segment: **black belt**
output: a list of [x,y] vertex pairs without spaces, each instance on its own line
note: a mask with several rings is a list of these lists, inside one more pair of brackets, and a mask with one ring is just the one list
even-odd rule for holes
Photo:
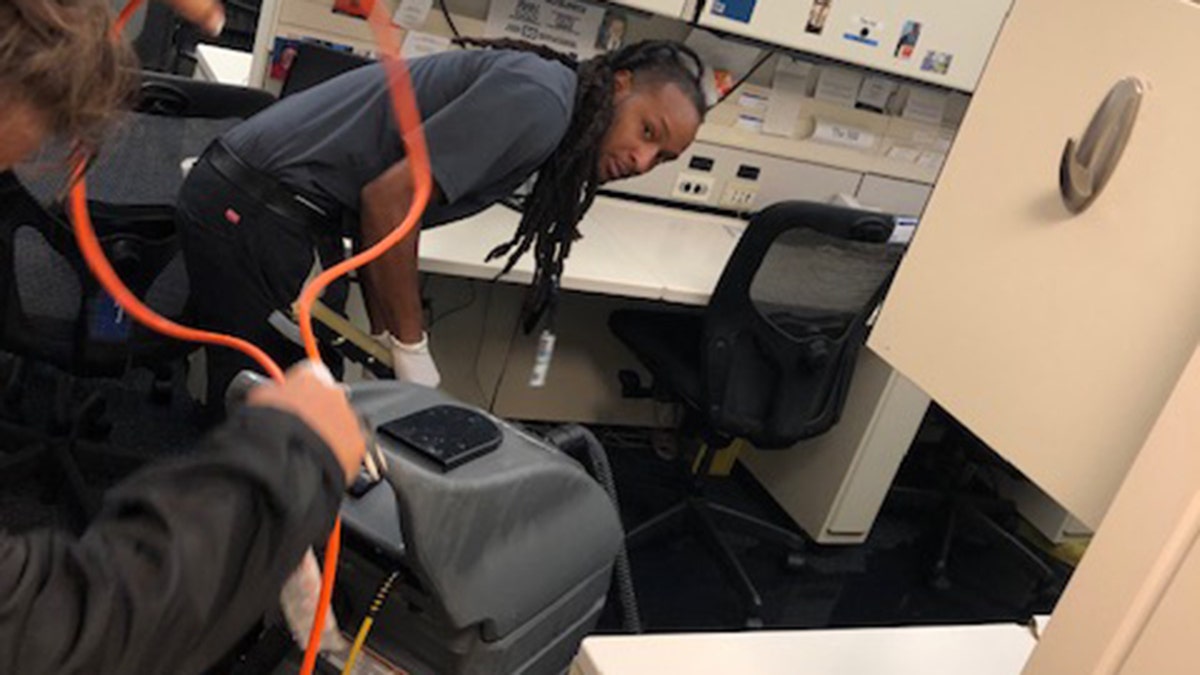
[[209,146],[203,157],[216,171],[258,200],[278,215],[291,219],[308,227],[318,233],[328,233],[341,231],[341,213],[326,213],[297,192],[289,189],[268,174],[251,167],[218,140]]

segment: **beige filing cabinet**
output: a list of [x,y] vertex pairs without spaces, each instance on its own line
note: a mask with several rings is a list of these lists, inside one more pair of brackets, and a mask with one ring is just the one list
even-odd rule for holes
[[[1089,527],[1099,523],[1200,337],[1200,192],[1198,185],[1200,82],[1194,69],[1200,55],[1200,4],[1182,0],[1016,0],[926,212],[870,340],[870,346]],[[1129,141],[1107,186],[1086,211],[1075,215],[1065,207],[1059,188],[1060,161],[1068,138],[1080,138],[1113,84],[1127,77],[1138,77],[1145,92]]]
[[817,542],[823,544],[857,544],[865,541],[899,466],[911,444],[930,399],[906,378],[889,367],[866,348],[860,353],[841,421],[826,433],[783,450],[752,451],[741,457],[743,463],[783,509]]
[[1200,631],[1200,456],[1200,351],[1196,351],[1141,451],[1057,607],[1047,630],[1026,666],[1025,675],[1057,675],[1069,673],[1094,673],[1100,675],[1180,675],[1197,672],[1194,642]]

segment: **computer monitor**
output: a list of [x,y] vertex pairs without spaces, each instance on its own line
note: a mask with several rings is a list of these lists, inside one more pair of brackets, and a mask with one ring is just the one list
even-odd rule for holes
[[281,98],[295,94],[312,87],[336,76],[367,64],[372,63],[370,59],[350,53],[336,50],[317,44],[302,42],[296,45],[297,53],[289,69],[280,94]]

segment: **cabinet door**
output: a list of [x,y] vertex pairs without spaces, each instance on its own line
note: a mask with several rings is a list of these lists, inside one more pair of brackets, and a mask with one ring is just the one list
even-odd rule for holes
[[1195,640],[1200,623],[1200,485],[1200,417],[1195,413],[1200,403],[1200,349],[1191,360],[1120,489],[1109,512],[1054,611],[1048,627],[1028,663],[1023,675],[1056,675],[1074,673],[1117,675],[1180,675],[1196,673]]
[[[1200,53],[1200,4],[1174,0],[1017,0],[870,341],[873,348],[1087,525],[1095,529],[1200,335],[1200,126],[1200,83],[1194,66]],[[1059,163],[1067,138],[1079,138],[1113,83],[1130,76],[1140,78],[1146,91],[1131,137],[1107,187],[1087,210],[1075,216],[1065,208],[1058,186]]]

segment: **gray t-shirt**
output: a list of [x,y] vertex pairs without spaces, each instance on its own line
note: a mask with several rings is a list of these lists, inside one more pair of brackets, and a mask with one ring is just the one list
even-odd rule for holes
[[[494,50],[454,51],[413,60],[408,63],[435,179],[446,200],[428,208],[422,221],[426,227],[459,219],[488,207],[520,186],[551,154],[566,131],[573,108],[577,78],[573,70],[530,53]],[[405,155],[398,134],[383,66],[374,64],[351,71],[280,102],[227,133],[222,139],[239,157],[328,209],[359,211],[361,189]]]

